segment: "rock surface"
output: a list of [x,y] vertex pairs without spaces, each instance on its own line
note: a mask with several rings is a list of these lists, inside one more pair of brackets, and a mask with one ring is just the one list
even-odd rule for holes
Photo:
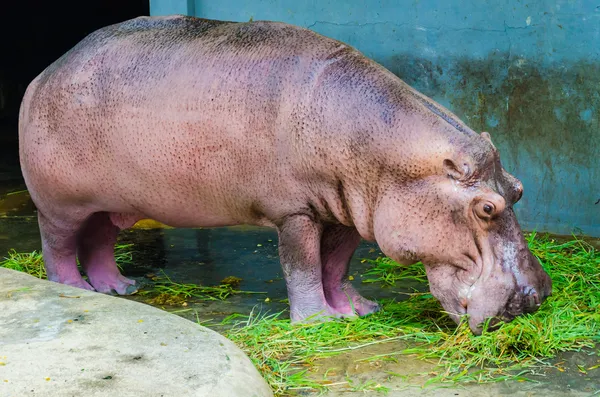
[[244,353],[229,340],[215,332],[180,317],[143,304],[38,279],[23,273],[0,268],[0,395],[4,397],[31,396],[113,396],[235,396],[273,396],[271,390]]

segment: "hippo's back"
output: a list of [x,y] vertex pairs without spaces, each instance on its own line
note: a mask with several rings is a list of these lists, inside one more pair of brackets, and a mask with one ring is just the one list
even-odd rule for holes
[[[348,46],[304,28],[279,22],[259,21],[244,23],[203,19],[189,16],[176,15],[164,17],[140,17],[99,29],[87,36],[40,74],[34,83],[43,84],[51,80],[56,81],[81,72],[88,66],[106,69],[120,65],[114,62],[120,59],[124,62],[135,60],[138,67],[142,68],[147,65],[153,67],[175,65],[178,61],[184,61],[179,56],[187,55],[188,61],[195,62],[199,67],[204,61],[201,56],[215,55],[232,63],[240,62],[242,58],[263,58],[267,57],[285,59],[295,56],[316,61],[323,60],[341,46],[349,50]],[[137,78],[134,74],[128,77]]]
[[[39,125],[52,125],[51,132],[63,135],[83,135],[80,126],[68,127],[73,116],[112,116],[121,111],[131,112],[132,108],[166,114],[170,111],[190,113],[211,102],[219,101],[223,105],[244,107],[250,98],[263,106],[262,98],[284,100],[297,94],[303,83],[308,83],[328,64],[328,60],[342,53],[358,53],[344,44],[299,27],[278,22],[260,21],[243,23],[209,20],[184,16],[141,17],[102,28],[90,34],[41,73],[29,86],[23,100],[21,112],[21,126],[26,127],[32,121]],[[244,103],[231,103],[237,100]],[[207,115],[208,109],[202,108]]]

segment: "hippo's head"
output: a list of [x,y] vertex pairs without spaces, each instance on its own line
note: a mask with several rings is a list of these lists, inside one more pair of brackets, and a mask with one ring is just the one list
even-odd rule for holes
[[380,200],[375,212],[374,225],[375,237],[383,252],[396,261],[406,264],[422,261],[426,269],[431,291],[454,320],[458,322],[461,315],[468,314],[470,328],[476,334],[482,333],[482,323],[489,318],[492,325],[500,320],[506,322],[523,313],[535,311],[551,292],[551,280],[529,249],[514,213],[513,206],[523,195],[522,183],[503,169],[496,149],[487,133],[473,134],[471,146],[451,155],[441,157],[430,174],[423,177],[405,181],[389,189]]

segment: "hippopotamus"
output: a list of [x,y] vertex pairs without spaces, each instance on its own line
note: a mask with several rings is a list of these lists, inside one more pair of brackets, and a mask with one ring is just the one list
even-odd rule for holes
[[[246,224],[275,228],[278,234],[279,254],[288,294],[292,323],[367,315],[378,310],[380,305],[361,296],[348,279],[349,260],[362,239],[376,242],[384,254],[401,264],[424,263],[432,293],[455,321],[468,314],[470,330],[479,334],[486,319],[509,321],[522,313],[535,311],[551,292],[551,280],[527,245],[512,207],[523,195],[523,184],[502,167],[499,152],[487,132],[475,132],[448,110],[409,86],[395,75],[349,45],[304,28],[274,21],[230,22],[175,15],[166,17],[141,17],[99,29],[90,34],[42,72],[28,86],[20,108],[19,130],[21,170],[37,211],[44,260],[49,280],[103,293],[129,294],[136,290],[135,282],[121,275],[113,255],[118,232],[145,218],[177,228],[218,227]],[[78,269],[77,258],[87,276],[86,282]]]

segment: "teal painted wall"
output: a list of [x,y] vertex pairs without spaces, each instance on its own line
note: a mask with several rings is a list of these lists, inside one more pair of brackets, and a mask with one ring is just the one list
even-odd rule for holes
[[505,167],[524,182],[525,194],[516,211],[524,228],[563,234],[579,231],[600,237],[600,3],[587,0],[527,1],[505,0],[413,0],[409,1],[323,0],[318,1],[270,0],[243,1],[239,0],[151,0],[151,15],[180,13],[207,18],[236,21],[261,20],[278,20],[306,27],[350,44],[398,75],[408,83],[453,111],[475,130],[490,132],[501,153]]
[[162,15],[179,14],[195,16],[195,8],[196,0],[150,0],[150,11],[151,15]]

